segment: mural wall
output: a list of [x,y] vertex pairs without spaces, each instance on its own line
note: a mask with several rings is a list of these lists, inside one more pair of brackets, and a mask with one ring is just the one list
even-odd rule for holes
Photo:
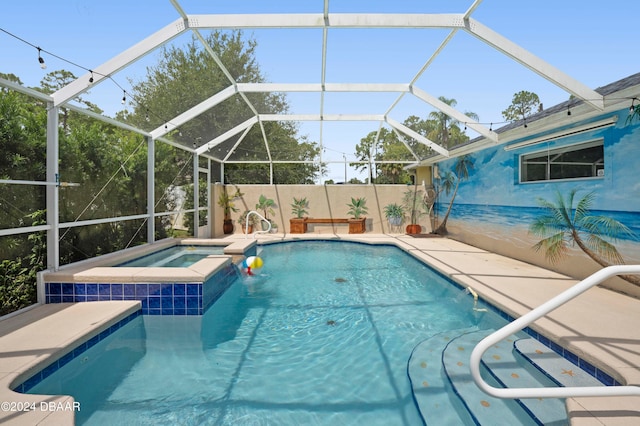
[[[531,261],[532,246],[540,239],[528,233],[529,226],[542,211],[537,202],[538,198],[554,201],[557,191],[566,194],[577,188],[577,199],[591,191],[596,195],[591,212],[616,219],[631,229],[635,234],[613,242],[627,263],[640,263],[640,119],[627,124],[629,113],[628,108],[593,118],[589,122],[599,122],[605,119],[618,119],[612,126],[518,148],[513,147],[521,141],[514,141],[470,154],[474,165],[468,180],[461,182],[448,225],[451,236],[485,248],[512,254],[514,249],[524,260]],[[522,183],[520,177],[520,160],[523,155],[564,147],[578,143],[603,140],[604,158],[604,171],[600,171],[598,177]],[[438,216],[442,218],[451,197],[441,193],[438,205]],[[441,175],[448,170],[454,171],[455,158],[438,164]],[[572,128],[586,123],[572,123]]]

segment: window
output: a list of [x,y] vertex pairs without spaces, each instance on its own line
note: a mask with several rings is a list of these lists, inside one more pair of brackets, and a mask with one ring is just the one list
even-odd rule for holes
[[604,156],[603,139],[584,143],[541,151],[520,156],[520,182],[528,182],[583,178],[604,177]]

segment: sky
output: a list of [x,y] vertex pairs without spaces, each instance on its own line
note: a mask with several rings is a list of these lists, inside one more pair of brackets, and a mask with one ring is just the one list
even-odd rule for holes
[[[3,2],[0,15],[0,28],[25,41],[21,41],[0,31],[0,72],[17,74],[25,86],[38,86],[45,73],[64,68],[78,76],[102,64],[177,19],[179,14],[169,0],[91,2],[84,0],[58,0],[54,2],[24,0],[17,2]],[[635,45],[640,2],[620,1],[482,0],[472,17],[592,89],[602,86],[640,71]],[[465,32],[460,30],[417,81],[416,86],[432,95],[456,99],[458,111],[478,113],[480,123],[493,123],[493,129],[505,121],[500,113],[510,105],[513,95],[522,90],[536,93],[546,108],[567,100],[569,94]],[[326,82],[335,83],[406,83],[412,80],[448,34],[448,30],[424,29],[331,29],[328,35]],[[245,31],[258,41],[256,58],[267,81],[279,83],[319,83],[321,76],[322,30],[259,29]],[[303,122],[300,133],[324,144],[323,161],[335,161],[325,179],[344,181],[344,160],[355,160],[355,146],[369,133],[378,129],[377,122]],[[178,0],[186,14],[243,13],[322,13],[325,0]],[[330,0],[330,13],[465,13],[473,0]],[[399,97],[396,93],[359,94],[327,93],[325,97],[325,113],[366,114],[384,114]],[[87,98],[111,116],[121,109],[122,90],[105,80],[92,88]],[[388,116],[401,122],[411,114],[424,118],[434,109],[411,95],[405,95]],[[290,113],[319,113],[320,95],[313,93],[288,93]],[[145,67],[154,64],[157,58],[153,52],[113,77],[126,91],[130,80],[138,81],[144,77]],[[33,45],[81,66],[77,67],[44,54],[48,69],[38,67],[37,52]],[[348,167],[347,179],[364,176]],[[173,40],[178,45],[188,42],[190,34]],[[468,130],[471,139],[478,135]]]

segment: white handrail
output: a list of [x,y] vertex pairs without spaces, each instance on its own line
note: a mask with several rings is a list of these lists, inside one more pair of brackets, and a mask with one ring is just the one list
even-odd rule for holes
[[248,229],[250,221],[249,218],[252,214],[257,216],[262,220],[260,221],[264,221],[268,223],[268,229],[266,230],[255,231],[253,234],[255,240],[255,235],[259,233],[268,233],[270,232],[272,227],[271,222],[264,217],[256,211],[249,211],[246,216],[245,231],[245,238],[247,238],[248,234]]
[[482,378],[480,372],[481,359],[484,352],[497,343],[514,333],[520,331],[538,319],[594,286],[615,275],[628,274],[640,274],[640,265],[617,265],[604,268],[593,274],[572,287],[483,339],[475,346],[470,358],[470,371],[474,381],[481,390],[492,396],[500,398],[557,398],[603,396],[640,396],[640,386],[603,386],[599,387],[515,388],[497,388],[489,385]]

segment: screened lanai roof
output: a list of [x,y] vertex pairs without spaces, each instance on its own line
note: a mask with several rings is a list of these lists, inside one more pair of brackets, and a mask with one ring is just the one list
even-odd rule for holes
[[[563,100],[573,96],[595,111],[604,109],[603,96],[567,73],[483,22],[483,9],[512,8],[516,12],[506,16],[517,16],[521,6],[510,2],[474,1],[409,2],[412,6],[400,5],[389,2],[364,2],[360,4],[328,0],[311,2],[270,2],[269,7],[252,4],[234,11],[230,4],[224,7],[187,0],[170,0],[175,15],[173,20],[158,20],[156,31],[100,64],[85,64],[88,70],[75,81],[52,95],[55,106],[64,106],[80,95],[104,108],[100,101],[106,92],[115,98],[123,97],[122,84],[128,81],[140,81],[146,67],[158,60],[155,55],[162,46],[183,46],[194,37],[213,58],[217,68],[228,76],[228,85],[221,91],[198,93],[193,102],[176,115],[162,118],[162,123],[140,129],[156,139],[169,141],[221,162],[242,161],[242,139],[251,131],[261,132],[265,146],[258,161],[275,162],[281,160],[271,148],[271,142],[262,130],[263,124],[272,121],[289,121],[299,124],[302,134],[307,134],[322,147],[320,161],[340,162],[367,133],[384,128],[396,133],[401,141],[414,140],[431,148],[432,153],[444,158],[451,154],[446,147],[413,131],[402,123],[410,114],[425,118],[431,112],[442,112],[463,124],[470,137],[498,144],[501,137],[493,130],[505,122],[494,111],[487,117],[481,105],[495,100],[486,98],[486,92],[468,88],[492,87],[504,108],[510,104],[512,94],[520,90],[540,91],[553,88]],[[264,82],[255,83],[234,79],[225,58],[217,56],[205,42],[206,33],[212,30],[230,31],[239,28],[258,41],[258,61],[269,56],[272,64],[264,69]],[[205,111],[223,109],[231,103],[243,106],[226,128],[199,134],[180,132],[181,126],[201,120]],[[291,108],[285,115],[264,110],[254,101],[256,93],[281,93],[286,95]],[[457,99],[457,107],[452,107],[438,100],[439,96]],[[518,25],[533,26],[544,32],[544,27],[523,18]],[[470,110],[481,116],[475,121],[464,114]],[[420,154],[412,152],[412,163],[423,159]],[[114,88],[113,81],[122,83]]]

